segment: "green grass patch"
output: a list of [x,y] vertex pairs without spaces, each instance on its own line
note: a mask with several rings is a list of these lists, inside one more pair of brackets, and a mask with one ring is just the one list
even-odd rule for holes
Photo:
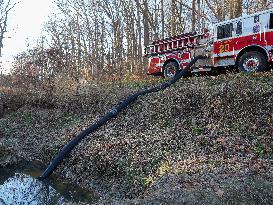
[[269,146],[264,144],[260,144],[258,145],[254,148],[255,155],[256,154],[258,157],[263,158],[272,158],[273,156],[273,145]]
[[243,131],[244,130],[244,126],[240,123],[235,122],[230,125],[229,126],[230,131],[234,132]]
[[192,129],[192,133],[197,134],[195,135],[200,135],[204,133],[204,129],[200,127],[193,127]]

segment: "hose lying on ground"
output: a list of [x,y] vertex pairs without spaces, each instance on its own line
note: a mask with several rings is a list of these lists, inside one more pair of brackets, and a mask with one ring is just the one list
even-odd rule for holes
[[57,167],[62,161],[74,148],[80,141],[88,135],[96,130],[106,123],[106,122],[115,117],[124,109],[130,104],[136,100],[139,96],[142,96],[151,93],[160,91],[165,89],[173,84],[186,74],[191,71],[191,67],[195,64],[197,60],[204,58],[204,57],[200,55],[192,59],[190,63],[182,70],[177,73],[175,77],[168,81],[162,84],[155,87],[150,88],[143,90],[141,90],[125,99],[124,101],[120,102],[117,106],[112,108],[106,115],[99,119],[99,120],[83,131],[75,137],[66,145],[63,148],[55,157],[51,163],[43,173],[38,179],[42,180],[45,179],[50,176]]

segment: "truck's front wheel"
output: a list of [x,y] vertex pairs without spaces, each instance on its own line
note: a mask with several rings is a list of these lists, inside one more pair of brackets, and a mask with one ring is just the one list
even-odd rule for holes
[[251,52],[247,52],[240,57],[238,64],[238,68],[242,71],[247,73],[258,72],[266,71],[267,69],[267,62],[265,56],[261,53],[257,51],[249,51]]
[[170,79],[174,77],[175,77],[175,76],[178,72],[179,71],[179,67],[178,63],[172,61],[172,62],[167,63],[164,68],[163,74],[165,78]]

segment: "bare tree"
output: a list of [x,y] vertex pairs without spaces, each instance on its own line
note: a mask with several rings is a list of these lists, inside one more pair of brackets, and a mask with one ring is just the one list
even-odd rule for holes
[[[128,74],[145,75],[148,61],[147,58],[143,58],[143,47],[147,46],[153,40],[192,31],[202,32],[205,27],[210,26],[215,19],[220,21],[241,16],[244,13],[251,13],[255,11],[272,6],[272,0],[191,0],[187,1],[177,0],[54,0],[59,10],[58,14],[52,16],[47,25],[46,30],[51,38],[48,40],[51,51],[57,52],[56,59],[52,59],[51,55],[45,54],[43,59],[48,58],[50,60],[43,60],[44,70],[40,62],[38,66],[44,74],[53,72],[52,76],[59,75],[63,75],[78,80],[84,78],[89,80],[112,79],[121,79]],[[37,55],[33,54],[36,57],[32,59],[37,59]],[[42,51],[38,53],[43,53],[46,51]],[[36,62],[33,63],[37,67]]]
[[8,16],[9,12],[13,9],[16,3],[15,3],[10,0],[4,1],[5,0],[0,0],[0,58],[1,56],[1,50],[3,47],[3,43],[4,35],[7,31],[7,24]]

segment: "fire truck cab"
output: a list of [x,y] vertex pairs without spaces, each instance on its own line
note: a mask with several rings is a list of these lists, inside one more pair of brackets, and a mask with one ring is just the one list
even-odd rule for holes
[[193,33],[181,34],[181,35],[155,41],[151,45],[147,47],[145,53],[149,60],[148,74],[156,75],[160,74],[166,77],[172,77],[176,74],[178,70],[183,69],[191,60],[194,56],[203,55],[208,58],[198,61],[198,62],[192,72],[196,72],[209,71],[214,68],[219,69],[227,67],[236,67],[245,72],[258,72],[268,70],[268,65],[272,62],[273,42],[273,9],[268,10],[215,24],[212,33],[204,32],[199,34]]

